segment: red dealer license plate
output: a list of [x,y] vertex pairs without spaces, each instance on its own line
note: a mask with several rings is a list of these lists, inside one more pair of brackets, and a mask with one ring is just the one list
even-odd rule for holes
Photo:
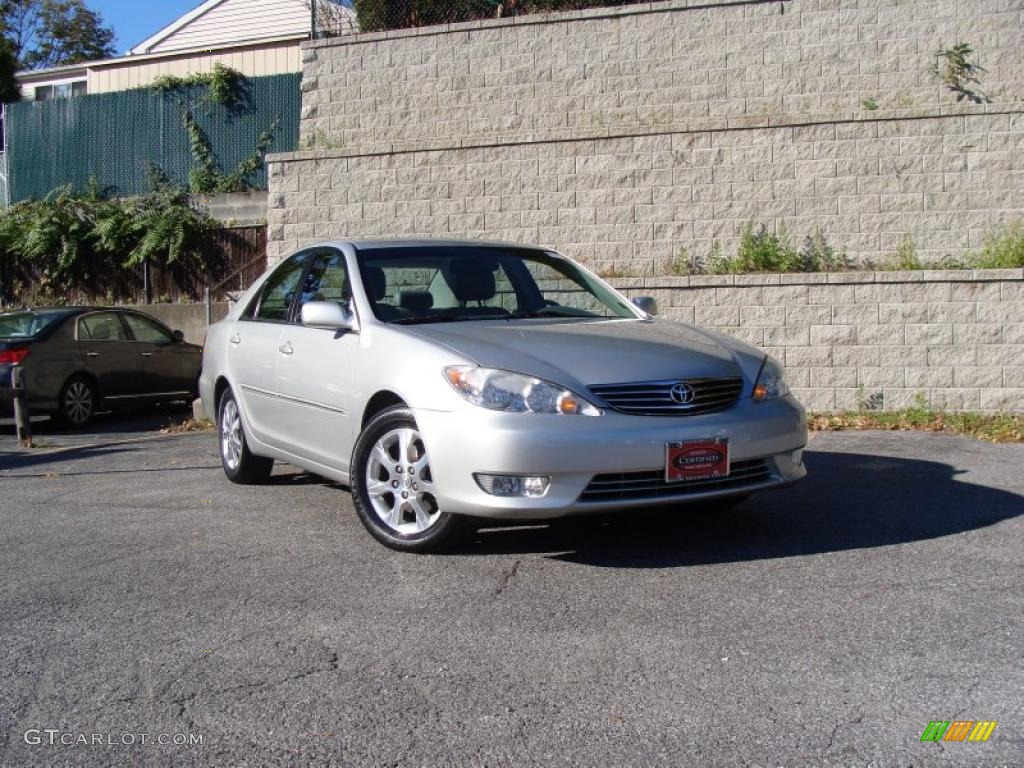
[[727,438],[707,438],[666,444],[666,463],[665,478],[666,482],[677,482],[728,477],[729,472],[729,446]]

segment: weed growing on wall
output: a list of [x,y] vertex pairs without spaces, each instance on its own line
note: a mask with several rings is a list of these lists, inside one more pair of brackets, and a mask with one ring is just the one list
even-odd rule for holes
[[1017,222],[1001,233],[989,236],[980,252],[975,255],[973,266],[980,268],[1011,268],[1024,267],[1024,224]]
[[957,101],[969,100],[975,103],[986,103],[992,100],[980,90],[981,81],[980,76],[987,70],[970,59],[976,52],[969,43],[962,42],[950,47],[942,48],[935,52],[935,60],[930,69],[932,76],[957,95]]
[[766,226],[749,223],[742,228],[737,253],[726,256],[719,241],[714,242],[710,253],[705,257],[691,254],[688,249],[682,247],[668,265],[667,274],[677,275],[814,272],[869,270],[890,270],[911,271],[925,269],[1024,268],[1024,222],[1019,222],[990,236],[980,250],[962,257],[950,256],[926,262],[921,259],[913,238],[909,235],[904,236],[896,246],[890,257],[879,262],[854,262],[845,251],[835,249],[820,230],[808,235],[799,250],[792,247],[784,228],[780,227],[778,233],[770,233]]

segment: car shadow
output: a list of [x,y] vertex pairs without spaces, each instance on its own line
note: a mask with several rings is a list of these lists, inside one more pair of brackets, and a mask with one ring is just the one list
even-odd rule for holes
[[[65,448],[54,451],[41,450],[37,453],[0,451],[0,470],[5,471],[0,479],[14,479],[20,477],[29,477],[48,476],[55,473],[27,474],[24,470],[46,464],[63,463],[80,459],[91,458],[136,451],[131,447],[120,447],[116,445],[93,445]],[[82,472],[58,473],[63,475],[90,474],[110,474],[109,470],[94,473]]]
[[[112,411],[98,413],[86,427],[78,429],[66,426],[58,420],[46,419],[32,422],[33,437],[59,436],[72,438],[84,436],[100,436],[112,434],[130,434],[157,431],[189,417],[191,413],[191,404],[183,403],[171,403],[155,405],[142,405],[124,408]],[[5,423],[0,426],[0,435],[16,436],[16,429],[12,423]]]
[[546,553],[558,560],[592,566],[614,568],[663,568],[781,558],[893,545],[941,537],[988,526],[1024,514],[1024,496],[959,480],[957,469],[942,463],[858,454],[807,451],[808,478],[787,489],[754,496],[729,512],[713,512],[696,504],[650,510],[637,509],[605,516],[572,518],[551,524],[483,529],[457,552],[463,555]]

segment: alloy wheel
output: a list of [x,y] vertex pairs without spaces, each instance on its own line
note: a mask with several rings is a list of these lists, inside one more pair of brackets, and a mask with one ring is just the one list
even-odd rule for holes
[[370,453],[366,468],[366,490],[375,513],[388,528],[402,535],[419,534],[431,528],[442,516],[436,500],[434,484],[425,447],[418,431],[411,428],[399,428],[387,432],[376,443]]
[[64,410],[67,418],[73,425],[82,425],[89,421],[93,413],[94,403],[91,387],[84,381],[77,380],[70,383],[65,391],[64,402]]
[[241,463],[243,444],[242,439],[242,429],[240,417],[237,405],[233,398],[226,398],[224,404],[221,416],[221,448],[223,459],[230,470],[235,471]]

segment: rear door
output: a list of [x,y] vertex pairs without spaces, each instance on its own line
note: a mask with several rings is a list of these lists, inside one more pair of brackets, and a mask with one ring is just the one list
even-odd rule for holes
[[123,312],[122,316],[136,344],[144,374],[145,392],[152,397],[186,395],[194,390],[199,367],[194,355],[189,354],[186,346],[175,341],[171,331],[152,318],[131,312]]
[[127,400],[145,392],[144,375],[140,358],[135,343],[130,338],[127,330],[115,311],[98,311],[81,315],[76,322],[75,346],[84,359],[85,368],[95,379],[102,398],[109,401]]
[[344,254],[334,249],[320,249],[315,253],[295,308],[293,321],[285,326],[281,338],[277,367],[277,386],[289,429],[283,438],[289,451],[342,471],[347,471],[352,447],[352,414],[355,409],[354,383],[358,334],[303,326],[301,322],[301,306],[308,301],[326,301],[335,302],[352,311],[350,283]]
[[313,253],[306,251],[292,256],[280,265],[265,282],[259,293],[233,324],[229,334],[228,363],[244,415],[256,438],[267,443],[280,446],[288,429],[283,412],[276,379],[276,368],[280,352],[282,332],[291,318],[301,280]]

